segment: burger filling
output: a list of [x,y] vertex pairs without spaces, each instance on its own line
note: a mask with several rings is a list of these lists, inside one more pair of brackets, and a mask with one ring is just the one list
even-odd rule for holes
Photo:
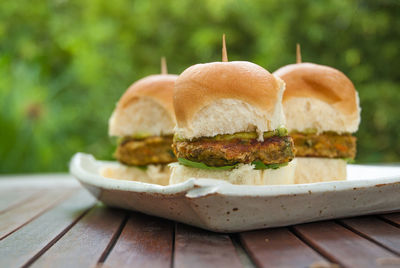
[[314,157],[337,158],[354,159],[356,154],[356,138],[350,134],[338,134],[334,132],[324,132],[320,134],[315,133],[303,132],[294,132],[290,134],[292,137],[295,145],[296,151],[296,156],[301,157]]
[[280,129],[264,133],[264,141],[257,140],[258,134],[254,132],[248,133],[243,132],[225,135],[218,135],[214,137],[207,137],[190,140],[182,139],[178,137],[174,138],[173,148],[178,159],[182,164],[199,168],[215,167],[229,169],[240,163],[249,164],[254,164],[257,169],[276,168],[285,165],[294,158],[293,146],[293,142],[291,137],[287,135],[286,129]]
[[173,138],[172,135],[168,136],[154,136],[146,137],[137,135],[133,137],[124,137],[120,142],[115,153],[115,156],[119,162],[127,165],[144,166],[151,164],[167,164],[176,161],[176,158],[173,153],[171,146]]

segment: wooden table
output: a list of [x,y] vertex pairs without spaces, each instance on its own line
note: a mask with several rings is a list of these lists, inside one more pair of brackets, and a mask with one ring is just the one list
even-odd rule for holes
[[219,234],[138,213],[108,208],[99,203],[70,176],[61,174],[8,177],[0,177],[0,267],[19,267],[23,266],[42,267],[190,267],[363,267],[400,267],[400,213],[344,219],[299,225],[283,228],[266,229],[235,234]]

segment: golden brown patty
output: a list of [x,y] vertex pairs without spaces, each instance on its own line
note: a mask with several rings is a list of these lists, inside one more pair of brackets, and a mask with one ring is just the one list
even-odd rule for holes
[[162,136],[160,137],[150,137],[143,139],[125,138],[119,145],[115,153],[115,156],[119,162],[127,165],[131,165],[142,166],[150,164],[167,164],[173,162],[177,160],[173,153],[171,146],[172,142],[172,136]]
[[341,135],[331,132],[324,132],[326,133],[318,134],[292,133],[290,134],[293,138],[296,149],[296,156],[301,157],[315,157],[338,158],[355,158],[356,152],[356,137],[349,134],[345,134]]
[[293,145],[293,141],[291,137],[287,136],[281,137],[276,136],[265,139],[261,142],[256,139],[242,139],[220,140],[200,139],[192,141],[175,141],[173,145],[174,152],[178,158],[185,158],[192,161],[201,162],[209,166],[222,166],[233,165],[239,163],[244,163],[248,164],[254,161],[261,161],[265,164],[272,164],[285,163],[290,161],[294,158]]

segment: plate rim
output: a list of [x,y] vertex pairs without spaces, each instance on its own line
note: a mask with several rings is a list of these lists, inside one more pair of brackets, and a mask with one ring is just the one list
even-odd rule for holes
[[[377,187],[400,183],[400,166],[399,169],[399,175],[384,178],[325,182],[302,184],[278,185],[233,185],[228,182],[212,179],[198,179],[192,178],[184,182],[172,185],[165,186],[141,182],[107,178],[89,171],[83,167],[85,161],[88,161],[98,166],[117,163],[113,161],[104,161],[95,159],[93,155],[77,152],[71,159],[69,167],[70,173],[81,182],[101,188],[111,190],[119,190],[133,192],[143,192],[157,194],[164,194],[168,195],[188,192],[191,190],[197,190],[200,188],[210,188],[206,195],[213,194],[218,194],[234,196],[267,196],[308,194],[321,192],[354,190],[362,188]],[[389,167],[368,165],[368,167],[374,167],[383,169]],[[365,165],[352,165],[355,166],[367,166]]]

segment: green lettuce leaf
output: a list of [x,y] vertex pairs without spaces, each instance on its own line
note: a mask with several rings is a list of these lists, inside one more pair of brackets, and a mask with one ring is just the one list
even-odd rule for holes
[[289,165],[287,164],[289,163],[272,164],[265,164],[262,162],[258,160],[251,163],[254,165],[255,165],[255,169],[261,170],[266,169],[277,169],[281,167]]
[[178,162],[183,165],[196,168],[210,170],[230,170],[236,167],[237,165],[228,166],[216,167],[208,166],[205,164],[200,162],[196,162],[183,158],[178,158]]
[[341,158],[349,164],[354,164],[355,163],[355,159],[351,158]]
[[[192,161],[184,158],[178,158],[178,162],[183,165],[195,168],[209,170],[230,170],[235,168],[240,164],[232,165],[228,166],[216,167],[209,166],[203,163],[199,162]],[[273,164],[265,164],[260,161],[255,161],[251,163],[256,167],[254,168],[258,170],[269,169],[277,169],[281,167],[289,165],[287,164],[289,163]]]
[[143,171],[145,171],[149,168],[148,167],[147,165],[144,165],[140,166],[134,166],[137,168]]

